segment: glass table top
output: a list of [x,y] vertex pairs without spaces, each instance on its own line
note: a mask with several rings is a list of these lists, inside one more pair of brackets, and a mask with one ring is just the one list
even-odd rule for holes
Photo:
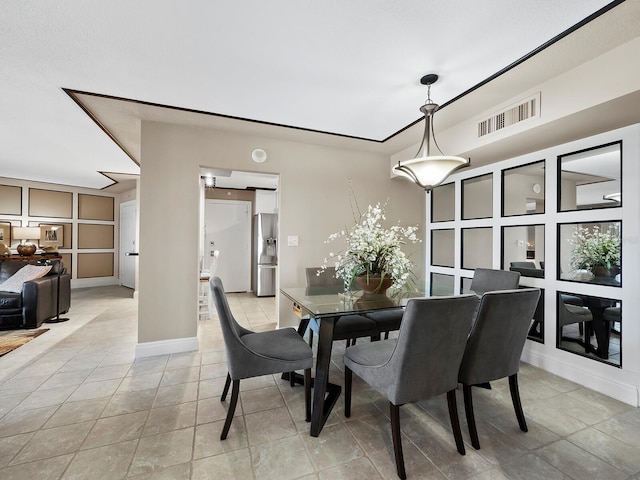
[[279,289],[281,293],[290,300],[305,313],[316,317],[364,313],[378,310],[389,309],[405,306],[408,300],[412,298],[425,298],[431,295],[417,289],[400,291],[389,291],[385,294],[364,294],[360,291],[354,292],[344,292],[329,288],[317,287],[309,288],[293,287]]

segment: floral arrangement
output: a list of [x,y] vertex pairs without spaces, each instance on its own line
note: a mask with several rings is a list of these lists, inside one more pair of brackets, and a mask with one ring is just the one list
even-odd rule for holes
[[[400,288],[406,284],[410,278],[413,264],[400,247],[408,241],[416,244],[419,240],[417,236],[418,226],[403,227],[397,224],[387,228],[382,227],[381,222],[386,220],[384,209],[387,203],[381,206],[379,202],[374,206],[369,205],[367,211],[361,215],[352,228],[331,234],[325,243],[329,243],[342,237],[346,238],[347,248],[343,251],[336,254],[332,252],[328,256],[335,261],[336,277],[343,279],[347,288],[356,276],[376,277],[393,279],[395,288]],[[326,269],[329,260],[325,258],[320,271]]]
[[610,225],[606,231],[602,231],[598,225],[596,225],[590,229],[580,226],[573,232],[571,240],[569,239],[573,246],[571,257],[571,265],[576,269],[583,269],[593,271],[597,267],[603,267],[609,270],[615,266],[620,266],[621,254],[621,240],[618,225]]

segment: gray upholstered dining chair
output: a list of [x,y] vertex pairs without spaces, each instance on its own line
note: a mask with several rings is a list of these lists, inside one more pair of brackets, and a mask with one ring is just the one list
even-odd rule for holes
[[[357,338],[369,337],[373,340],[379,339],[380,335],[379,329],[375,321],[362,315],[342,315],[336,321],[333,336],[333,341],[346,340],[347,347],[356,343]],[[322,271],[317,267],[306,268],[306,288],[319,289],[326,293],[336,293],[344,291],[344,283],[342,279],[335,277],[335,267],[328,267]],[[310,319],[308,324],[309,332],[309,344],[312,345],[313,341],[313,331],[318,331],[319,325],[314,319]]]
[[240,380],[264,375],[304,370],[305,406],[306,410],[305,415],[306,421],[310,421],[311,410],[310,406],[311,394],[311,371],[313,356],[311,348],[293,328],[287,328],[255,333],[239,325],[233,316],[228,304],[222,282],[217,276],[210,280],[211,293],[217,312],[226,348],[228,373],[221,401],[225,401],[231,383],[233,382],[231,400],[220,439],[226,439],[234,414],[239,394]]
[[458,370],[479,298],[474,294],[451,297],[435,297],[424,299],[413,299],[408,301],[397,338],[347,347],[344,357],[345,371],[345,414],[348,418],[351,413],[352,374],[353,372],[390,401],[391,429],[398,477],[406,478],[401,438],[399,407],[446,393],[451,423],[457,449],[460,454],[465,454],[457,411],[455,391],[458,383]]
[[468,339],[460,367],[459,380],[462,383],[466,416],[472,444],[476,449],[480,448],[473,407],[472,394],[472,386],[485,384],[491,381],[508,377],[512,401],[520,428],[526,432],[527,427],[519,395],[517,376],[522,352],[540,296],[540,290],[533,288],[488,292],[482,295],[474,324]]
[[479,268],[478,268],[475,271],[470,287],[471,290],[477,294],[482,294],[489,291],[504,290],[509,290],[518,288],[520,276],[520,272]]

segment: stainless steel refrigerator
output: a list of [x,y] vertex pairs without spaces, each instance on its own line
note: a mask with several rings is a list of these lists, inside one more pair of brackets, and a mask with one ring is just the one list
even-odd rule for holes
[[276,273],[278,260],[277,251],[278,215],[261,213],[254,216],[254,243],[253,247],[254,251],[253,257],[254,267],[253,290],[254,294],[260,297],[265,296],[274,296],[276,287]]

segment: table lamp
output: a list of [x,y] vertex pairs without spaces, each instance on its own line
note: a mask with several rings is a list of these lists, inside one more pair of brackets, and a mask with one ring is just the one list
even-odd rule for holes
[[20,255],[27,256],[32,255],[36,252],[37,246],[28,240],[36,240],[40,238],[40,227],[13,227],[13,237],[22,241],[17,247],[17,250]]

